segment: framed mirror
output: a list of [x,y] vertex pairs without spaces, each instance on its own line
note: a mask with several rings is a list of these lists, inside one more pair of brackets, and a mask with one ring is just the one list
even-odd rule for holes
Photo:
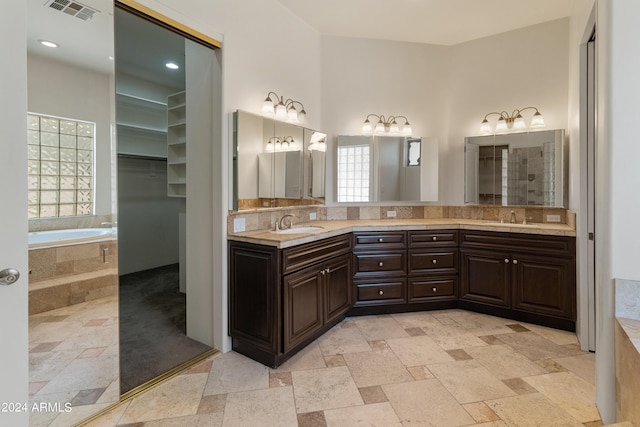
[[355,203],[409,201],[436,201],[438,197],[438,147],[437,140],[430,138],[400,136],[340,135],[337,140],[336,165],[336,202],[341,203]]
[[233,145],[232,150],[233,154],[234,210],[239,210],[324,203],[326,134],[289,123],[280,121],[238,110],[234,115]]
[[568,194],[568,148],[565,142],[564,130],[550,130],[544,131],[471,137],[465,138],[465,204],[566,207]]

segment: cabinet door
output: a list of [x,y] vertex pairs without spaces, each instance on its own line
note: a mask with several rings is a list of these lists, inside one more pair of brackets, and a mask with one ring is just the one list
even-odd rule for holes
[[575,320],[575,315],[574,303],[575,299],[575,275],[572,259],[520,254],[515,254],[512,261],[513,265],[513,309],[565,318]]
[[511,258],[511,254],[491,251],[461,249],[461,299],[471,301],[501,306],[506,307],[510,307],[510,280]]
[[284,276],[283,280],[284,292],[283,302],[284,308],[284,352],[288,351],[312,335],[323,326],[323,277],[320,272],[324,269],[322,265],[315,265],[295,273]]
[[351,255],[347,254],[330,261],[325,264],[326,268],[324,277],[325,281],[324,306],[324,319],[325,323],[329,323],[347,312],[352,305],[351,288]]

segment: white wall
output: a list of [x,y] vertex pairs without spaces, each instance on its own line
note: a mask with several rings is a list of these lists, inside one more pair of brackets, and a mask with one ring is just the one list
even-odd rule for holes
[[[405,115],[410,119],[415,136],[437,137],[440,142],[439,204],[460,205],[464,203],[464,136],[479,135],[480,123],[486,113],[533,106],[538,107],[544,116],[547,129],[566,128],[567,122],[569,19],[562,19],[449,47],[431,45],[327,36],[322,37],[323,88],[323,130],[332,134],[360,134],[362,123],[368,113],[388,115]],[[333,153],[330,149],[327,161],[327,177],[333,176]],[[329,177],[327,193],[328,204],[334,200],[334,185]],[[522,113],[528,121],[533,112]]]
[[323,124],[322,131],[328,133],[326,202],[331,205],[335,200],[334,166],[336,136],[340,134],[361,134],[363,122],[368,114],[388,115],[404,115],[409,119],[415,136],[435,137],[444,142],[446,89],[448,56],[446,47],[432,45],[329,36],[322,36],[322,110]]
[[90,70],[72,66],[39,56],[28,55],[28,108],[30,112],[67,118],[95,122],[96,128],[95,155],[96,159],[95,180],[95,215],[111,214],[111,102],[113,95],[109,75]]
[[[443,196],[440,201],[445,204],[458,205],[464,204],[464,137],[478,135],[481,121],[486,113],[506,111],[510,114],[513,110],[531,106],[537,107],[543,115],[547,129],[564,129],[567,125],[568,65],[567,55],[569,44],[568,34],[569,19],[562,19],[472,41],[453,46],[451,52],[446,108],[448,113],[448,149],[441,157],[440,189]],[[534,111],[528,110],[522,114],[528,124]],[[494,115],[489,121],[498,118]]]

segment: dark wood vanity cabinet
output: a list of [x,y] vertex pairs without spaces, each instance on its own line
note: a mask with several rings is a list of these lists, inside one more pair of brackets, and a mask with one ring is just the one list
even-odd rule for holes
[[284,249],[274,247],[234,241],[229,242],[230,289],[229,308],[229,334],[232,338],[232,349],[272,367],[277,367],[310,342],[341,320],[352,305],[352,254],[351,234],[347,234]]
[[455,308],[458,294],[458,230],[438,230],[436,231],[412,231],[360,232],[354,233],[354,282],[356,297],[355,306],[351,313],[360,314],[405,311],[434,308]]
[[575,330],[576,307],[575,276],[575,238],[569,237],[473,231],[462,231],[460,247],[461,257],[461,292],[459,306],[511,318],[568,330]]

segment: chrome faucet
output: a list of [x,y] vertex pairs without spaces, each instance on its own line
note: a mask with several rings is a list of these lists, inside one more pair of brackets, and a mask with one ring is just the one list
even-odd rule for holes
[[516,221],[516,215],[514,210],[513,209],[510,213],[510,223],[514,223],[515,225]]
[[[294,215],[290,214],[286,214],[282,216],[282,217],[279,221],[279,228],[282,229],[292,228]],[[284,221],[287,220],[288,218],[288,221]]]

